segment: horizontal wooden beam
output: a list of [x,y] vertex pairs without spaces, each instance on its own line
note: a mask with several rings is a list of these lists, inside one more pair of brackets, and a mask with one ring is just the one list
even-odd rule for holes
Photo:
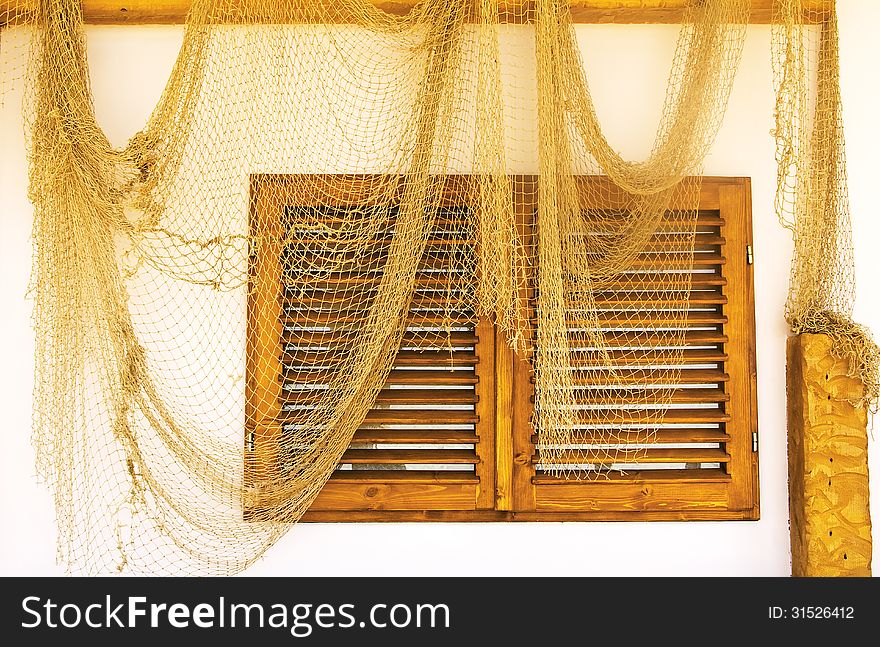
[[[580,23],[658,24],[680,24],[685,8],[695,0],[570,0],[573,21]],[[90,24],[179,24],[184,22],[192,0],[82,0],[84,20]],[[12,23],[33,11],[39,0],[13,0],[0,9],[0,26]],[[420,0],[372,0],[379,9],[394,15],[406,15]],[[752,12],[750,22],[759,24],[771,22],[773,0],[752,0]],[[498,0],[504,16],[522,15],[523,11],[535,6],[534,0]],[[805,0],[805,8],[819,13],[812,17],[816,19],[833,5],[833,0]],[[314,0],[318,2],[333,0]]]

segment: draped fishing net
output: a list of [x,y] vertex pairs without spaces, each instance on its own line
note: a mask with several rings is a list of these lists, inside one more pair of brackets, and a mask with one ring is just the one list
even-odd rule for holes
[[778,177],[776,207],[782,225],[792,231],[794,242],[790,289],[785,308],[786,319],[794,333],[826,333],[834,340],[833,353],[849,360],[851,375],[865,383],[865,394],[861,404],[876,412],[880,403],[880,350],[867,329],[851,320],[856,292],[852,237],[848,196],[840,87],[839,44],[836,12],[820,14],[797,0],[778,0],[774,7],[773,60],[777,94],[775,135],[777,147]]
[[[35,208],[33,287],[37,341],[34,435],[38,468],[56,496],[61,558],[74,572],[235,573],[259,557],[305,512],[336,468],[404,348],[429,348],[451,357],[463,326],[484,318],[495,324],[534,369],[536,446],[545,469],[573,478],[603,478],[623,445],[630,461],[651,442],[666,413],[680,370],[694,273],[663,270],[691,266],[697,225],[701,165],[721,122],[742,51],[750,0],[709,0],[685,12],[655,142],[645,161],[624,160],[602,134],[565,0],[497,4],[496,0],[422,0],[406,15],[388,15],[367,0],[194,0],[172,75],[148,123],[123,150],[113,149],[94,118],[80,6],[75,0],[0,1],[7,36],[29,28],[25,118],[29,132],[30,196]],[[834,19],[823,15],[819,46],[810,41],[817,27],[802,27],[799,2],[785,0],[778,10],[780,213],[795,231],[796,255],[788,317],[796,331],[831,332],[844,352],[861,358],[858,370],[876,400],[876,348],[850,320],[852,261],[845,198]],[[819,104],[811,105],[809,56],[819,53]],[[657,388],[621,390],[657,374],[666,373]],[[584,374],[601,375],[584,404]],[[6,52],[9,79],[22,55]],[[578,433],[591,428],[589,445]]]

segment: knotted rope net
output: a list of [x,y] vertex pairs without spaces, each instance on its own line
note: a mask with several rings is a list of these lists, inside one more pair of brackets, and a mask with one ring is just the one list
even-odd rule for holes
[[[635,427],[648,430],[639,447],[649,446],[664,418],[680,369],[693,274],[658,270],[658,257],[689,267],[694,251],[701,166],[721,123],[742,51],[750,0],[706,0],[685,12],[654,145],[644,161],[624,160],[604,135],[590,92],[567,1],[423,0],[404,16],[385,13],[368,0],[193,0],[177,62],[148,124],[122,149],[113,149],[94,117],[81,6],[74,0],[0,0],[7,82],[24,67],[31,196],[35,211],[33,288],[37,342],[34,435],[38,469],[56,497],[60,557],[74,573],[235,573],[256,560],[303,515],[335,470],[390,374],[401,348],[453,350],[462,326],[485,318],[534,369],[536,445],[545,467],[571,478],[604,478],[591,464],[612,461]],[[794,330],[831,333],[876,402],[878,354],[864,330],[852,324],[852,256],[846,197],[834,15],[810,18],[806,27],[800,1],[780,0],[775,31],[778,76],[779,212],[795,234],[796,252],[787,316]],[[614,376],[656,375],[661,356],[664,386],[632,391],[623,421]],[[592,390],[587,408],[572,364],[598,369],[613,378]],[[609,307],[609,292],[631,294],[633,308]],[[586,427],[594,430],[588,447],[577,433]]]
[[773,59],[777,95],[775,136],[777,147],[778,176],[776,208],[781,224],[792,232],[794,245],[789,294],[785,308],[785,317],[794,333],[828,334],[833,340],[833,353],[849,361],[850,375],[865,384],[864,398],[858,404],[876,412],[880,403],[880,350],[867,329],[852,319],[856,293],[851,221],[847,185],[844,132],[840,87],[839,42],[836,11],[819,13],[798,0],[777,0],[774,10]]

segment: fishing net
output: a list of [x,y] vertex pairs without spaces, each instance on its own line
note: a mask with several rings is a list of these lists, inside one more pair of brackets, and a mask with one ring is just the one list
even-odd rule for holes
[[[750,0],[709,0],[686,11],[668,77],[667,92],[653,148],[643,161],[624,160],[602,133],[566,0],[498,3],[494,0],[422,0],[403,16],[386,13],[367,0],[194,0],[172,76],[146,126],[122,149],[113,149],[94,117],[80,5],[74,0],[0,1],[5,33],[27,41],[25,116],[29,135],[30,196],[35,208],[33,288],[37,339],[34,438],[38,468],[56,497],[61,559],[75,572],[234,574],[258,558],[303,515],[335,470],[401,354],[417,348],[452,358],[465,326],[488,319],[534,370],[536,448],[545,469],[574,479],[604,478],[618,448],[640,441],[626,456],[636,458],[663,423],[680,370],[690,301],[699,274],[663,268],[691,266],[696,242],[701,166],[722,119],[742,51]],[[808,17],[822,27],[804,27],[799,1],[779,3],[776,47],[779,82],[780,213],[795,233],[796,255],[787,314],[794,330],[832,333],[876,398],[876,348],[848,318],[852,303],[852,260],[845,196],[834,17]],[[811,56],[819,56],[818,104],[811,103]],[[666,373],[656,388],[623,389],[657,374]],[[23,54],[5,51],[11,79]],[[589,445],[578,433],[591,428]]]
[[793,332],[828,334],[833,340],[832,353],[849,360],[851,375],[865,384],[864,398],[856,403],[876,412],[880,398],[880,350],[867,329],[852,320],[856,291],[852,236],[848,196],[842,109],[840,90],[839,45],[836,11],[819,13],[798,0],[778,0],[775,6],[773,37],[773,61],[777,95],[775,136],[777,147],[778,178],[776,208],[781,224],[792,232],[794,243],[790,288],[785,308],[785,317]]

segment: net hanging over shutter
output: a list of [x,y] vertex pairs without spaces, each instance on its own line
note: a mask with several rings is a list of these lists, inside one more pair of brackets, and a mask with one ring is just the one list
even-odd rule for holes
[[[387,14],[368,0],[193,0],[177,62],[149,122],[122,150],[112,148],[93,115],[81,6],[76,0],[0,0],[7,78],[26,57],[31,196],[35,209],[33,286],[37,342],[34,436],[39,471],[53,489],[58,515],[61,558],[74,573],[235,573],[259,558],[307,510],[336,468],[401,462],[399,452],[369,453],[371,441],[417,437],[406,415],[382,409],[390,401],[425,407],[424,384],[450,389],[447,439],[470,439],[478,399],[465,378],[480,347],[474,328],[481,319],[497,325],[516,352],[531,361],[535,377],[535,431],[542,470],[579,478],[604,478],[603,470],[582,467],[641,460],[674,404],[690,331],[687,321],[700,281],[694,250],[715,243],[698,232],[701,166],[723,118],[744,43],[750,0],[708,0],[685,11],[656,138],[645,160],[625,160],[605,137],[592,100],[567,1],[422,0],[405,16]],[[865,331],[851,324],[852,274],[833,13],[807,16],[799,0],[779,0],[775,28],[778,77],[779,211],[795,233],[796,253],[788,318],[796,331],[832,332],[876,400],[878,352]],[[405,455],[469,466],[473,451],[430,448]],[[619,459],[610,454],[634,428],[644,448]],[[584,375],[602,375],[584,408]]]

